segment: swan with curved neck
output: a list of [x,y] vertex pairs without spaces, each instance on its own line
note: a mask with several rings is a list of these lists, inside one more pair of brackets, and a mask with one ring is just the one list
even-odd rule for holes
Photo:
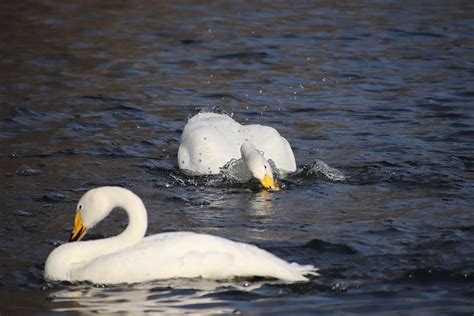
[[277,130],[271,127],[257,124],[247,125],[241,125],[227,115],[214,113],[198,113],[188,121],[182,133],[178,153],[178,164],[180,169],[191,174],[219,174],[223,166],[233,159],[242,159],[253,176],[258,179],[264,188],[274,190],[278,188],[276,183],[268,160],[271,159],[282,176],[292,172],[296,171],[296,164],[293,152],[287,140],[279,134]]
[[[120,187],[102,187],[88,191],[78,202],[71,242],[58,247],[48,256],[45,266],[45,279],[56,281],[87,281],[103,284],[133,283],[172,278],[191,278],[230,279],[236,277],[247,277],[258,276],[275,278],[290,282],[307,280],[306,274],[316,275],[316,269],[311,265],[302,265],[287,262],[262,249],[252,245],[236,242],[216,236],[186,232],[163,233],[145,237],[147,225],[147,215],[145,207],[141,199],[131,191]],[[90,229],[106,217],[115,208],[125,209],[129,218],[129,226],[120,234],[111,238],[87,241],[80,241]]]

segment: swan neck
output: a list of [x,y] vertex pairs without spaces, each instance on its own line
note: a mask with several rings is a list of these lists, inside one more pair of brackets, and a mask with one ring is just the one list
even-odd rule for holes
[[253,159],[255,159],[261,157],[261,155],[259,151],[257,150],[255,146],[249,143],[244,143],[241,147],[240,149],[242,158],[247,164]]
[[145,235],[147,227],[147,215],[145,206],[140,198],[130,191],[119,187],[105,187],[101,193],[108,203],[107,207],[109,211],[108,215],[114,208],[121,208],[125,210],[128,216],[129,222],[127,228],[120,234],[113,237],[102,239],[67,243],[57,248],[49,255],[45,265],[45,278],[51,280],[68,280],[70,281],[82,279],[77,274],[89,262],[95,258],[111,254],[139,243]]
[[256,178],[261,181],[267,177],[273,179],[272,175],[272,171],[270,166],[268,162],[264,157],[257,149],[253,144],[247,143],[243,143],[240,149],[243,161],[244,161],[248,169],[252,174]]
[[127,190],[128,191],[118,192],[115,200],[116,202],[111,209],[118,208],[124,209],[127,214],[128,218],[128,225],[124,231],[116,237],[121,239],[126,242],[125,245],[131,245],[139,242],[145,235],[147,227],[147,214],[146,209],[141,199],[133,193]]

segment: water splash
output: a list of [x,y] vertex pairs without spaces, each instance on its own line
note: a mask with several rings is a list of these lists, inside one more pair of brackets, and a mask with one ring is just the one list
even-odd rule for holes
[[230,160],[227,164],[220,168],[222,177],[232,183],[236,183],[237,182],[241,183],[250,181],[252,179],[252,175],[245,162],[241,159],[234,159]]
[[331,167],[322,160],[316,159],[315,161],[308,165],[303,166],[298,172],[298,175],[302,175],[308,177],[313,177],[325,179],[331,181],[345,181],[348,177],[341,171],[335,168]]
[[[259,188],[258,180],[254,179],[250,171],[242,159],[233,159],[219,169],[222,171],[216,175],[197,175],[189,173],[169,173],[174,185],[185,186],[207,186],[220,187],[225,186],[238,187],[251,185]],[[270,158],[268,161],[273,171],[274,178],[285,188],[286,186],[285,182],[300,179],[320,179],[330,181],[338,182],[347,180],[349,178],[343,172],[335,168],[331,167],[322,160],[316,160],[310,164],[302,166],[297,172],[290,174],[285,174],[278,169],[273,161]],[[299,180],[294,183],[299,183]]]

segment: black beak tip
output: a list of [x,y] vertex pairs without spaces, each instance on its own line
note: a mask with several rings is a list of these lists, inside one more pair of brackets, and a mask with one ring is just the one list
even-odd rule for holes
[[78,233],[74,234],[74,230],[71,234],[70,239],[69,237],[69,242],[72,242],[79,241],[84,234],[85,229],[83,226]]

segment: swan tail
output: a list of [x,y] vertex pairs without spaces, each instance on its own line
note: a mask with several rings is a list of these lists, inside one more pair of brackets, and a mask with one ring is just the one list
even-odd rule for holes
[[320,270],[312,265],[301,265],[294,262],[290,264],[291,265],[295,272],[299,274],[304,280],[308,280],[309,279],[304,276],[310,275],[315,276],[319,276],[320,274],[316,271]]

